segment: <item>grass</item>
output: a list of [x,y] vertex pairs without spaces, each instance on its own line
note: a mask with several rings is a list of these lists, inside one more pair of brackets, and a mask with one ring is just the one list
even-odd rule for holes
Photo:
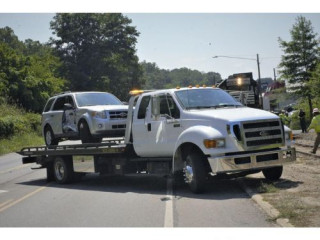
[[313,214],[314,214],[319,211],[319,207],[312,206],[304,204],[300,201],[299,202],[300,196],[295,195],[298,193],[286,193],[288,194],[281,195],[276,197],[275,195],[264,196],[265,200],[272,204],[280,213],[281,214],[277,217],[280,218],[287,218],[294,226],[299,227],[306,227],[310,226],[311,222],[310,220]]
[[279,191],[279,190],[273,183],[269,183],[261,182],[261,184],[258,189],[259,193],[275,193]]
[[22,148],[27,147],[35,146],[44,145],[44,142],[43,137],[34,132],[30,133],[26,133],[22,135],[16,135],[11,137],[7,139],[0,139],[0,155],[3,155],[8,153],[20,151]]
[[1,115],[0,118],[12,121],[11,122],[12,126],[9,131],[2,131],[8,128],[3,128],[3,124],[0,139],[0,156],[8,153],[20,151],[24,147],[36,146],[40,145],[44,145],[44,141],[41,135],[41,118],[40,114],[30,113],[18,106],[13,104],[9,104],[2,100],[0,103],[0,111]]

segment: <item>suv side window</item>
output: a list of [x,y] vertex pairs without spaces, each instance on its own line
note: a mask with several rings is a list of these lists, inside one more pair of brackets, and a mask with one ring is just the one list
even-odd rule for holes
[[66,102],[66,99],[64,95],[63,97],[59,97],[56,101],[53,108],[53,111],[56,111],[63,110],[63,107]]
[[53,101],[54,103],[55,98],[52,98],[51,100],[50,98],[46,105],[43,111],[44,112],[48,112],[51,108]]
[[170,116],[176,119],[179,119],[180,117],[180,111],[171,95],[167,94],[168,95],[164,95],[160,96],[160,114],[162,114]]
[[72,107],[75,107],[75,105],[72,97],[70,96],[65,97],[66,99],[65,98],[65,103],[67,103],[71,104]]
[[63,110],[64,106],[64,104],[68,103],[72,105],[72,107],[75,107],[75,105],[72,97],[70,95],[68,96],[59,97],[56,101],[54,105],[53,110],[56,111]]
[[144,119],[146,115],[146,111],[150,101],[150,99],[152,97],[148,96],[144,96],[141,101],[140,104],[138,114],[138,119]]

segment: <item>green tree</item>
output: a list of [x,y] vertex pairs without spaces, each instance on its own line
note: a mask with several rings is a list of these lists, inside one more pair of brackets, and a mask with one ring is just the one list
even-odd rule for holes
[[5,28],[0,28],[0,42],[3,43],[7,44],[10,47],[16,51],[22,53],[25,47],[24,46],[23,42],[19,41],[18,37],[15,35],[13,30],[9,27],[3,27]]
[[149,63],[145,61],[141,63],[144,73],[143,77],[145,81],[144,89],[157,89],[170,88],[174,88],[178,86],[182,87],[186,87],[190,85],[205,85],[210,86],[214,85],[221,80],[221,74],[213,72],[205,73],[196,70],[192,70],[187,68],[184,68],[169,70],[160,69],[155,63]]
[[310,87],[307,83],[311,80],[311,74],[314,69],[319,61],[319,42],[316,37],[317,37],[317,33],[314,33],[311,22],[304,17],[300,15],[296,20],[296,22],[293,26],[290,32],[291,37],[291,41],[285,41],[280,38],[279,39],[280,46],[284,52],[284,54],[279,65],[280,69],[281,79],[287,81],[290,85],[290,89],[293,93],[297,95],[308,99],[310,114],[312,110],[312,95]]
[[75,90],[79,91],[84,90],[94,90],[109,91],[116,95],[122,99],[127,99],[129,90],[136,87],[140,87],[142,83],[142,69],[138,62],[135,46],[139,34],[134,26],[130,26],[131,20],[119,13],[107,13],[103,14],[95,13],[78,13],[66,14],[56,14],[56,15],[50,24],[51,28],[57,36],[57,39],[51,39],[51,42],[57,51],[63,62],[63,67],[62,71],[65,77],[70,80],[70,90]]
[[65,81],[64,79],[60,78],[58,70],[61,65],[59,58],[53,55],[52,50],[47,46],[31,40],[27,40],[26,45],[22,42],[21,43],[11,30],[6,27],[4,32],[1,28],[0,32],[10,33],[10,38],[1,38],[0,43],[0,93],[8,102],[17,103],[26,109],[36,112],[41,112],[47,99],[54,94],[62,91]]
[[319,103],[320,97],[319,95],[320,91],[320,63],[318,63],[315,69],[312,73],[311,79],[310,80],[308,84],[308,86],[311,90],[312,96],[314,96],[315,100],[318,100]]

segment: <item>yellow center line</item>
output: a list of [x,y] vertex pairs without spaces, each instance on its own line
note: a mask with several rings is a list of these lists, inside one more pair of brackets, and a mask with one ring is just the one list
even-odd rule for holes
[[[49,186],[49,184],[48,184],[45,186],[41,187],[30,193],[13,202],[10,203],[10,204],[2,206],[0,206],[0,213],[13,206],[34,195],[38,193],[43,190]],[[6,204],[8,202],[7,200]]]
[[10,199],[5,202],[0,204],[0,208],[1,208],[7,204],[13,201],[13,199]]

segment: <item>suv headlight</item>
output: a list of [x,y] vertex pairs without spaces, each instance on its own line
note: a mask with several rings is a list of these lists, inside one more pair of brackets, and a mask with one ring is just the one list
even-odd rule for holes
[[203,142],[205,147],[208,148],[224,148],[225,146],[225,139],[205,139]]
[[99,112],[95,111],[91,113],[92,118],[93,117],[102,119],[106,119],[107,117],[106,111],[103,111]]

